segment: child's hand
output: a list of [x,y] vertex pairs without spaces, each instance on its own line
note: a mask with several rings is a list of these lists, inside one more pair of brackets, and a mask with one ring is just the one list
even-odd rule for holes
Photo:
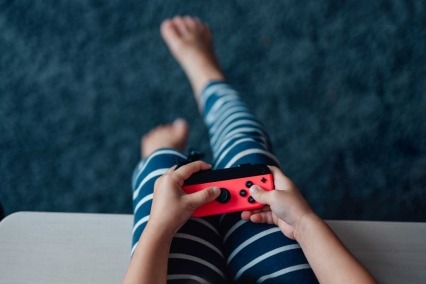
[[196,208],[204,204],[212,201],[220,195],[220,189],[216,187],[208,188],[198,192],[190,194],[185,193],[182,189],[184,181],[193,174],[201,170],[206,170],[212,167],[208,164],[201,161],[197,161],[183,166],[175,170],[175,166],[170,169],[155,182],[154,189],[153,202],[150,215],[149,224],[152,226],[157,226],[163,230],[167,229],[170,234],[174,235],[187,220],[189,219]]
[[270,166],[270,168],[273,174],[276,190],[266,191],[257,186],[252,186],[250,189],[252,196],[257,202],[268,205],[259,210],[242,212],[241,217],[247,221],[249,220],[255,223],[266,223],[278,225],[283,233],[288,237],[292,239],[297,239],[297,227],[301,220],[313,212],[308,204],[297,188],[290,179],[283,174],[278,168]]

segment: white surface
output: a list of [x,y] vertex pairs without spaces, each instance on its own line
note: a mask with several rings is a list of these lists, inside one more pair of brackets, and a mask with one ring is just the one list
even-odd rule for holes
[[353,254],[363,263],[376,278],[379,283],[426,283],[426,223],[377,222],[341,221],[328,221],[328,223]]
[[27,213],[23,212],[10,215],[0,223],[0,283],[14,284],[39,283],[120,283],[128,265],[131,246],[132,218],[130,215],[65,214],[57,213]]
[[[120,283],[128,265],[131,246],[132,216],[126,215],[47,213],[21,212],[9,216],[0,223],[0,283],[14,284],[39,283]],[[328,221],[329,224],[353,253],[357,257],[362,261],[381,283],[426,283],[426,223],[367,222],[349,221]]]

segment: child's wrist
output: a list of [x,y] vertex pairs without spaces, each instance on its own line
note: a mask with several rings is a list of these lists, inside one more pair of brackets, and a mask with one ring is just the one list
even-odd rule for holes
[[310,229],[317,224],[324,221],[320,218],[312,211],[303,216],[295,226],[294,235],[295,240],[300,243],[304,241],[305,235],[309,234]]
[[171,228],[171,226],[167,226],[158,222],[156,222],[153,220],[148,221],[148,222],[144,232],[147,235],[151,235],[160,240],[165,241],[171,241],[173,238],[175,234],[175,229]]

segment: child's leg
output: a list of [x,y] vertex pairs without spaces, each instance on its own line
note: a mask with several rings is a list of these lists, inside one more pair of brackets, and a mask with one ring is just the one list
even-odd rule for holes
[[[168,266],[168,280],[187,281],[221,283],[226,282],[226,268],[224,258],[222,252],[222,245],[217,226],[217,218],[205,219],[194,218],[189,220],[179,231],[174,237],[170,251]],[[148,221],[152,203],[154,184],[157,178],[167,171],[169,168],[185,160],[186,157],[174,149],[168,148],[164,148],[156,149],[156,145],[167,146],[177,146],[176,142],[182,142],[182,139],[178,140],[171,144],[166,141],[171,135],[165,129],[170,126],[161,127],[156,129],[144,138],[142,147],[144,157],[135,170],[132,181],[133,193],[133,200],[134,222],[132,246],[132,255],[136,247],[141,235]],[[177,133],[173,133],[175,138],[184,135]]]
[[269,138],[263,126],[254,116],[245,104],[243,103],[238,94],[230,85],[222,81],[218,81],[208,84],[201,96],[201,101],[203,117],[209,130],[210,140],[214,160],[213,164],[215,168],[228,168],[240,164],[250,163],[254,164],[261,163],[278,166],[278,162],[275,156],[273,155]]
[[[223,240],[228,267],[232,278],[238,282],[245,283],[269,281],[282,283],[287,282],[296,283],[317,282],[300,247],[296,242],[285,237],[277,226],[262,224],[255,224],[241,220],[239,213],[223,215],[220,221],[220,228]],[[201,105],[204,119],[208,128],[211,139],[211,146],[214,153],[214,167],[219,168],[226,168],[246,163],[262,163],[270,165],[278,165],[277,160],[271,152],[269,139],[263,127],[241,100],[236,91],[230,86],[223,82],[213,82],[206,87],[201,96]]]

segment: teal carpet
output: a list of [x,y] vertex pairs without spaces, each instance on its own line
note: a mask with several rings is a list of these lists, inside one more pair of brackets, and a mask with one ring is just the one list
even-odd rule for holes
[[207,134],[198,114],[185,76],[167,50],[159,35],[159,25],[163,19],[176,15],[195,15],[207,22],[213,30],[218,56],[226,74],[269,131],[283,169],[296,183],[317,212],[324,218],[341,219],[426,221],[426,5],[424,1],[197,1],[85,1],[18,1],[0,0],[0,200],[7,215],[22,210],[81,212],[131,213],[130,176],[138,160],[140,136],[157,124],[169,122],[177,117],[185,117],[191,124],[190,145],[206,153],[210,157]]

